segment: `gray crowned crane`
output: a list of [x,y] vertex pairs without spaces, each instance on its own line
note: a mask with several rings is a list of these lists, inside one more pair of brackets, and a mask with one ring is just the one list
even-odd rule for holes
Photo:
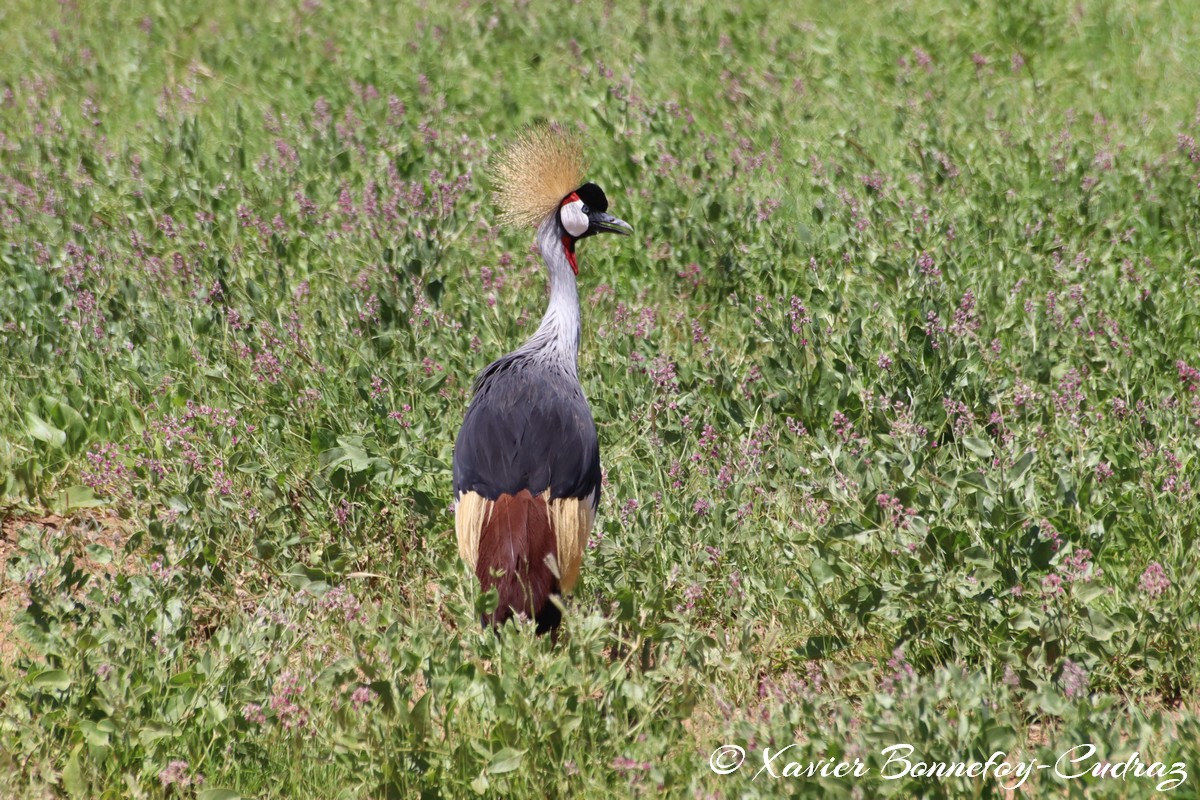
[[549,303],[539,327],[524,345],[492,362],[475,380],[472,397],[453,449],[453,487],[456,500],[455,523],[459,555],[473,570],[484,592],[496,588],[499,605],[481,621],[498,627],[515,614],[536,621],[538,633],[556,632],[562,617],[556,596],[571,591],[578,579],[583,553],[600,499],[601,471],[597,430],[576,371],[581,329],[577,283],[576,243],[598,233],[630,234],[630,225],[608,214],[606,194],[594,183],[584,182],[585,160],[579,139],[553,127],[529,128],[509,146],[494,165],[495,196],[503,224],[536,227],[536,240],[548,273]]

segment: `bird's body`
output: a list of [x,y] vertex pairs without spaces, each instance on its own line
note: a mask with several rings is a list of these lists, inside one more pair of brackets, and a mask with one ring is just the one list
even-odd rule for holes
[[[600,231],[624,232],[628,225],[604,213],[608,202],[598,187],[551,180],[539,179],[558,200],[549,208],[545,197],[536,198],[538,212],[544,210],[536,238],[548,272],[551,299],[537,332],[520,348],[492,362],[475,380],[473,397],[455,443],[453,473],[459,554],[473,569],[484,591],[495,588],[500,601],[484,622],[498,625],[514,614],[537,620],[539,633],[556,629],[562,616],[552,596],[571,591],[579,575],[582,556],[600,498],[601,469],[597,431],[576,370],[581,331],[574,248],[577,241]],[[520,152],[525,164],[534,160],[527,151]],[[520,209],[526,219],[532,216],[524,206]]]

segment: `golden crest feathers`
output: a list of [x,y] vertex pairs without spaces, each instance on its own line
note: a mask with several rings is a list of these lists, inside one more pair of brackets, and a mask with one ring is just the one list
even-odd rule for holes
[[562,199],[583,184],[587,165],[580,137],[557,126],[541,125],[527,128],[498,156],[491,169],[494,199],[501,211],[499,220],[502,224],[520,227],[537,225],[556,208]]

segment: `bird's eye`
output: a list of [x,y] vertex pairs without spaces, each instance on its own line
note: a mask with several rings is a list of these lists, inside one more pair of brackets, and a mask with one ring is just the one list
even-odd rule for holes
[[584,204],[581,208],[581,212],[585,215],[589,215],[590,214],[590,210],[588,206]]

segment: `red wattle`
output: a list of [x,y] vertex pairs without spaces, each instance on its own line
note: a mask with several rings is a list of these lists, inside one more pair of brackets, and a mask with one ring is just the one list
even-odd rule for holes
[[579,271],[574,250],[574,239],[568,235],[563,235],[562,241],[566,255],[573,272],[577,275]]

